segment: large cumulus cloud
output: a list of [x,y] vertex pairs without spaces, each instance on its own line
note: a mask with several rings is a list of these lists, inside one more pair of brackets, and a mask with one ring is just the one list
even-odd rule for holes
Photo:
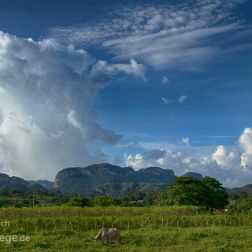
[[146,143],[138,144],[138,147],[142,148],[142,151],[134,155],[130,154],[126,154],[124,158],[125,164],[134,168],[137,170],[149,166],[159,166],[165,169],[173,169],[176,175],[181,175],[189,171],[198,172],[205,176],[211,176],[220,180],[224,185],[229,187],[240,186],[247,184],[251,184],[252,180],[252,128],[245,128],[241,135],[237,144],[233,146],[226,146],[220,145],[215,147],[209,146],[195,146],[184,144],[186,145],[174,145],[162,143],[152,144]]
[[145,67],[132,59],[129,64],[115,64],[111,65],[104,61],[95,61],[85,50],[76,49],[72,46],[63,46],[51,39],[47,40],[37,41],[30,39],[19,38],[0,31],[0,163],[0,171],[28,178],[52,178],[57,171],[67,166],[88,164],[94,162],[104,161],[105,155],[97,150],[90,151],[90,142],[99,141],[109,144],[114,144],[120,139],[120,135],[110,130],[102,128],[96,121],[95,112],[91,109],[93,100],[99,91],[111,78],[115,74],[120,72],[137,76],[145,79],[144,73]]
[[252,128],[245,128],[243,132],[239,139],[239,142],[241,146],[242,146],[244,151],[243,152],[241,156],[241,166],[245,168],[246,169],[252,167]]

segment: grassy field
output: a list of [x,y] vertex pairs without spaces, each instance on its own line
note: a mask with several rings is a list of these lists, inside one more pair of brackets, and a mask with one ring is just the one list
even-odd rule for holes
[[[85,209],[65,207],[43,207],[39,208],[25,208],[21,209],[11,208],[6,208],[0,209],[0,251],[67,251],[71,252],[82,251],[177,251],[252,251],[252,215],[232,215],[228,214],[220,215],[212,215],[199,213],[196,208],[190,207],[139,207],[133,208],[111,207],[101,208],[103,207],[83,208]],[[119,227],[122,231],[122,240],[120,244],[116,242],[111,244],[102,241],[96,242],[92,240],[99,228],[102,227]]]

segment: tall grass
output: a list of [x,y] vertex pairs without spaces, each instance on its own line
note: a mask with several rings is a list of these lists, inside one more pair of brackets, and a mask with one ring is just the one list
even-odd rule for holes
[[[133,208],[111,207],[74,208],[68,207],[40,207],[31,209],[29,208],[20,209],[8,208],[0,210],[0,222],[4,220],[10,222],[9,226],[0,226],[0,235],[20,235],[24,234],[30,236],[31,240],[28,242],[12,242],[10,245],[0,241],[0,251],[94,251],[188,251],[189,248],[192,251],[252,251],[252,215],[232,215],[228,214],[220,215],[210,215],[206,213],[201,213],[194,207],[137,207]],[[117,227],[122,229],[122,244],[108,244],[105,242],[93,242],[92,239],[100,227]]]

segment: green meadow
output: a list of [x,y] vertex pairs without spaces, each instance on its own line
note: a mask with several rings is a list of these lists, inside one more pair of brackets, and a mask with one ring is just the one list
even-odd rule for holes
[[[252,251],[252,215],[244,214],[229,214],[229,213],[214,215],[201,211],[195,207],[96,207],[78,208],[72,207],[61,206],[57,207],[13,208],[4,208],[0,209],[0,251],[59,251],[63,252],[90,251],[186,251]],[[116,227],[122,229],[122,238],[121,242],[93,241],[93,238],[101,227]]]

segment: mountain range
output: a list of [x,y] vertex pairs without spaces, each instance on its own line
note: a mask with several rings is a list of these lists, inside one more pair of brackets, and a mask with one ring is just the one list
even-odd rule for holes
[[[167,186],[174,182],[177,177],[172,169],[163,169],[159,167],[149,167],[142,169],[136,171],[130,167],[122,167],[106,163],[99,164],[96,164],[84,167],[76,167],[66,168],[60,171],[56,176],[54,182],[45,180],[39,180],[37,181],[33,180],[27,181],[18,177],[11,177],[0,172],[0,189],[11,190],[14,188],[18,188],[24,190],[32,190],[42,192],[53,190],[56,190],[62,194],[67,195],[77,195],[98,196],[109,196],[116,197],[127,194],[137,192],[137,191],[145,193],[152,192],[159,192],[165,190]],[[226,190],[236,193],[241,192],[245,192],[252,195],[252,185],[247,185],[240,188],[228,189]],[[193,172],[189,172],[182,175],[198,179],[202,179],[203,175]]]
[[83,168],[79,167],[64,169],[57,174],[55,180],[55,187],[65,194],[83,194],[91,196],[114,196],[114,197],[138,191],[145,192],[156,191],[160,191],[168,185],[175,181],[176,177],[174,174],[173,170],[167,170],[157,167],[150,167],[136,171],[129,167],[122,167],[104,163],[87,166]]

